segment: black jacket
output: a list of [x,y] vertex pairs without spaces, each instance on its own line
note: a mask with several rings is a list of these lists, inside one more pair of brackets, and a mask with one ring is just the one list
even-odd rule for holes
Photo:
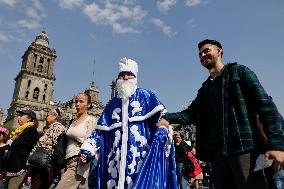
[[12,173],[16,173],[26,169],[26,163],[30,153],[33,148],[37,142],[40,136],[40,135],[35,127],[32,126],[27,128],[21,133],[17,139],[12,142],[10,150],[10,154],[8,158],[7,164],[6,171]]
[[6,167],[5,169],[7,162],[6,164],[5,155],[6,151],[8,151],[10,147],[9,145],[5,145],[5,146],[0,147],[0,175],[2,171],[6,170]]
[[186,161],[187,157],[187,152],[190,152],[192,149],[192,147],[187,144],[183,139],[178,146],[175,143],[175,154],[176,162],[179,163],[184,163]]

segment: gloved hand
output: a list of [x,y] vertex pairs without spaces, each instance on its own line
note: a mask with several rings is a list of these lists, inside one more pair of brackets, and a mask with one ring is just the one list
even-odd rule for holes
[[92,157],[90,152],[86,150],[81,150],[81,157],[80,158],[82,163],[87,163],[91,161]]

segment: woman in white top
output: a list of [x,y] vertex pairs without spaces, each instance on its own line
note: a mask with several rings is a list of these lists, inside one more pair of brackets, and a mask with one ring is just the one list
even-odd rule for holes
[[85,182],[88,172],[89,165],[82,164],[79,157],[81,146],[84,140],[90,135],[93,130],[96,123],[96,118],[88,114],[88,110],[92,108],[91,99],[90,95],[83,93],[79,93],[75,98],[75,104],[77,112],[77,118],[73,120],[72,124],[71,124],[66,133],[68,140],[65,159],[67,163],[66,166],[65,171],[62,175],[61,179],[57,185],[56,189],[77,189],[80,184]]

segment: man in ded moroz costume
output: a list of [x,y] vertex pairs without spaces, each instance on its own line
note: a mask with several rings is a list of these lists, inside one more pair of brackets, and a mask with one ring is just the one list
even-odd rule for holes
[[151,188],[164,189],[177,187],[177,182],[175,168],[175,162],[173,154],[172,138],[167,129],[163,127],[157,128],[156,124],[165,110],[164,106],[158,99],[154,93],[148,90],[137,87],[137,82],[138,64],[133,60],[124,58],[119,61],[119,72],[116,84],[118,95],[107,104],[91,136],[86,140],[82,146],[82,152],[81,161],[87,162],[94,158],[97,160],[94,176],[88,179],[95,179],[91,181],[96,184],[96,189],[113,188],[123,189],[126,188]]

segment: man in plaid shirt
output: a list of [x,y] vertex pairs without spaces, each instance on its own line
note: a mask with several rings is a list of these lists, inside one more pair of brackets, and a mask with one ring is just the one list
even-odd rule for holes
[[[263,151],[266,159],[274,159],[274,164],[277,169],[284,160],[284,122],[275,105],[259,82],[255,73],[245,66],[234,63],[223,65],[222,60],[223,50],[222,46],[218,41],[206,39],[198,44],[200,61],[203,66],[208,69],[210,75],[199,90],[197,96],[187,109],[176,113],[167,113],[160,121],[157,126],[173,124],[180,124],[184,125],[197,124],[196,141],[197,158],[201,160],[210,162],[212,166],[215,189],[247,189],[258,188],[256,189],[268,188],[262,171],[253,172],[257,156]],[[258,128],[256,125],[257,119],[257,115],[259,115],[259,120],[263,125],[268,140],[264,149],[260,147],[261,140]]]

